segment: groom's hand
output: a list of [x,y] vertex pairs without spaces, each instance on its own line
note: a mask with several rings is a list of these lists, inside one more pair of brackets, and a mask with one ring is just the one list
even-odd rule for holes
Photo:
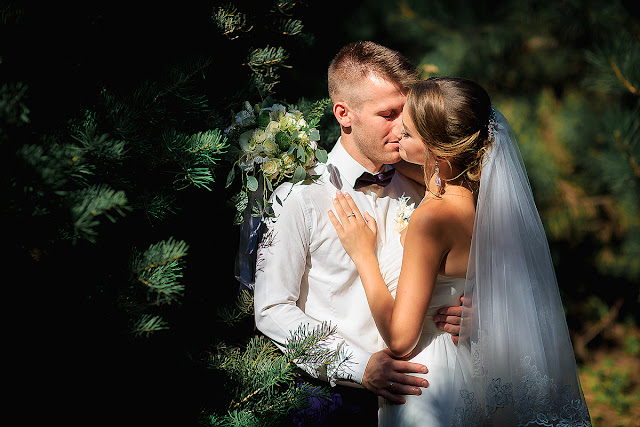
[[427,373],[427,367],[423,365],[393,358],[388,350],[382,350],[372,355],[368,363],[363,376],[362,385],[371,392],[383,397],[396,404],[405,404],[405,399],[400,395],[420,395],[422,392],[420,388],[429,386],[427,380],[416,376],[406,375],[408,373]]
[[452,339],[455,344],[458,344],[460,330],[461,318],[464,307],[462,303],[464,298],[460,297],[461,305],[459,306],[446,307],[439,309],[437,314],[433,318],[437,328],[450,333],[452,335]]

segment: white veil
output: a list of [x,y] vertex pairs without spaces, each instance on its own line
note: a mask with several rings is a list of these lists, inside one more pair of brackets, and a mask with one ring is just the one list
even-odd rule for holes
[[452,412],[452,426],[522,426],[533,425],[556,426],[591,426],[590,418],[581,388],[573,352],[546,237],[533,197],[524,165],[512,131],[503,115],[494,109],[495,119],[489,127],[495,139],[483,165],[465,289],[465,306],[459,343]]

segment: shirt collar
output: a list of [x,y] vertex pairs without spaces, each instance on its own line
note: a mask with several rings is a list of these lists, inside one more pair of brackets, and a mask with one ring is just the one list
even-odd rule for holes
[[[366,168],[356,161],[344,148],[341,142],[341,138],[339,138],[334,147],[329,154],[328,163],[333,165],[338,169],[343,180],[352,187],[354,187],[356,180],[365,172],[369,172]],[[383,172],[393,167],[389,165],[383,165],[379,172]]]

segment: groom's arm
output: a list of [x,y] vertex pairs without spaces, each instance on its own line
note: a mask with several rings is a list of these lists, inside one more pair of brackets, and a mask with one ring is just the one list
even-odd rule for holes
[[[268,221],[268,227],[259,250],[254,291],[255,319],[257,328],[276,343],[282,350],[291,332],[297,330],[300,325],[307,325],[311,328],[321,326],[320,322],[308,316],[298,307],[297,303],[301,295],[301,285],[306,269],[307,258],[310,242],[310,227],[308,209],[297,193],[288,193],[290,188],[288,183],[276,189],[273,195],[278,195],[283,204],[273,203],[276,216],[275,221]],[[334,351],[343,350],[349,354],[349,363],[344,367],[344,371],[326,372],[322,366],[320,370],[313,366],[298,365],[312,376],[327,380],[333,384],[341,380],[352,380],[360,385],[371,354],[354,346],[348,346],[342,338],[336,337],[327,346]]]
[[[311,327],[317,326],[321,323],[306,315],[296,304],[300,296],[302,278],[306,271],[306,263],[310,237],[309,233],[310,225],[305,221],[310,217],[305,210],[304,204],[293,193],[287,197],[282,185],[275,192],[283,202],[282,206],[274,204],[278,217],[276,221],[270,223],[259,252],[254,291],[255,318],[258,329],[282,348],[292,331],[297,329],[299,325],[307,324]],[[388,352],[382,351],[372,354],[365,351],[354,345],[349,346],[343,339],[339,338],[331,342],[332,349],[344,349],[350,354],[349,375],[343,375],[339,372],[330,373],[316,371],[308,366],[299,366],[312,376],[321,378],[330,382],[348,385],[349,382],[360,384],[366,389],[395,403],[405,403],[402,395],[413,394],[421,394],[419,387],[426,387],[424,379],[406,374],[426,372],[426,366],[392,358]]]

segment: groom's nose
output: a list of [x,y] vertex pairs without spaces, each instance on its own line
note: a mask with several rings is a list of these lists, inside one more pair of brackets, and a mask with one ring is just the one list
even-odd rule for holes
[[398,141],[401,139],[402,135],[402,130],[403,126],[402,117],[400,114],[395,120],[395,122],[392,129],[392,134]]

